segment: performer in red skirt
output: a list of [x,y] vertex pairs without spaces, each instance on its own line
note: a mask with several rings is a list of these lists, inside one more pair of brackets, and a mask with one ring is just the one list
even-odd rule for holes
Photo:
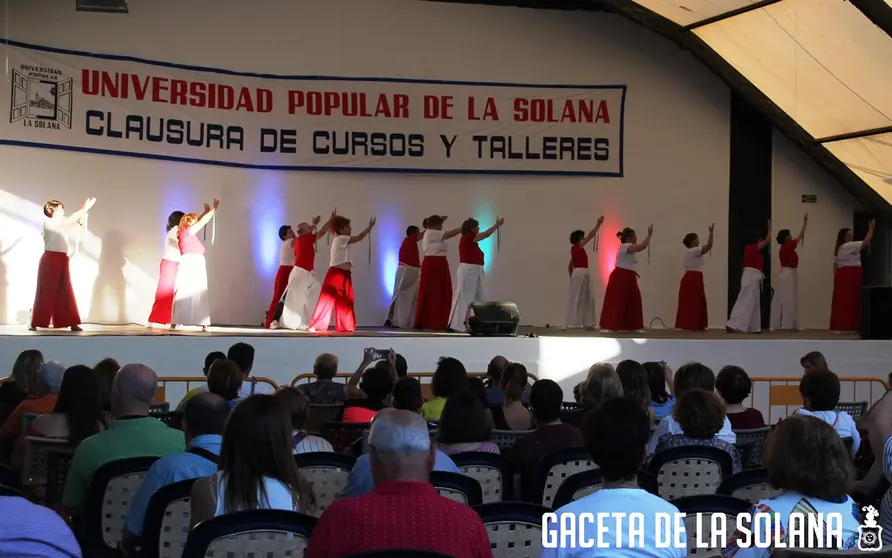
[[875,220],[871,219],[868,232],[862,241],[854,241],[854,236],[851,229],[845,228],[839,230],[837,237],[834,254],[834,266],[835,270],[830,322],[830,329],[834,331],[856,331],[860,329],[861,321],[861,293],[862,277],[861,252],[868,248],[874,235],[875,227]]
[[67,229],[79,223],[86,213],[96,203],[96,198],[89,198],[81,209],[69,216],[65,215],[63,204],[55,199],[46,202],[43,209],[46,219],[43,226],[43,233],[45,244],[45,251],[39,262],[35,301],[33,306],[30,330],[34,331],[39,327],[49,327],[51,322],[54,328],[70,327],[72,331],[82,331],[79,325],[81,322],[71,282],[68,252],[69,246]]
[[310,322],[309,331],[328,330],[332,313],[334,309],[336,332],[355,332],[354,293],[352,283],[352,261],[349,245],[362,241],[370,233],[376,222],[375,218],[370,219],[368,227],[358,235],[352,236],[350,220],[342,216],[335,216],[331,221],[331,227],[337,235],[331,240],[330,265],[323,281],[321,292]]
[[414,320],[414,328],[445,331],[448,327],[452,302],[452,281],[447,256],[447,248],[445,241],[460,234],[461,228],[442,231],[446,216],[433,215],[427,219],[427,226],[422,239],[422,251],[424,255],[419,282],[419,290]]
[[278,306],[286,290],[288,283],[290,274],[294,266],[294,244],[296,235],[293,229],[290,225],[282,225],[279,230],[279,236],[281,242],[279,257],[279,267],[275,276],[273,296],[265,320],[264,327],[269,328],[275,317]]
[[639,244],[635,231],[628,227],[617,233],[621,243],[618,253],[614,270],[610,274],[603,304],[600,322],[601,329],[605,331],[636,331],[643,330],[643,312],[641,295],[638,285],[638,275],[635,269],[637,265],[636,253],[646,249],[651,241],[653,226],[649,225],[647,237]]
[[703,256],[709,252],[713,246],[714,230],[714,223],[708,227],[709,233],[707,243],[701,246],[698,235],[694,233],[688,233],[683,240],[686,250],[684,260],[685,273],[682,278],[679,289],[678,304],[675,328],[686,330],[702,331],[707,329],[708,321],[707,302],[702,272]]
[[155,324],[166,326],[170,325],[178,265],[181,257],[178,240],[179,223],[185,213],[181,211],[175,211],[170,214],[168,219],[164,253],[160,264],[159,279],[155,294],[155,298],[148,321],[150,325]]

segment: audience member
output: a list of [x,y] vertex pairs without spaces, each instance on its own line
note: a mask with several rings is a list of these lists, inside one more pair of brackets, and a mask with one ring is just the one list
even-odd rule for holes
[[745,430],[765,427],[764,417],[758,409],[746,407],[741,403],[750,395],[752,383],[748,375],[742,368],[735,366],[725,366],[720,371],[716,380],[716,389],[726,405],[726,415],[732,426],[732,430]]
[[157,388],[157,375],[150,367],[139,364],[131,364],[123,366],[115,378],[112,393],[111,409],[114,420],[106,430],[84,440],[76,450],[64,491],[63,504],[70,510],[84,508],[92,479],[97,469],[108,462],[132,457],[147,456],[161,457],[184,451],[185,443],[183,432],[167,427],[163,422],[148,416]]
[[853,456],[857,453],[861,443],[861,437],[854,420],[847,412],[834,410],[839,401],[840,393],[840,383],[837,375],[829,370],[817,369],[804,375],[800,382],[799,390],[803,400],[803,407],[795,411],[796,414],[816,417],[830,425],[836,430],[841,438],[851,438],[852,442],[851,452]]
[[[791,513],[798,512],[813,519],[836,513],[842,517],[842,540],[837,541],[839,550],[854,550],[857,546],[860,523],[860,508],[846,493],[855,476],[855,469],[845,447],[832,428],[820,420],[809,416],[793,416],[782,421],[768,438],[763,459],[770,484],[784,492],[772,498],[761,500],[750,510],[751,514],[766,513],[774,519],[764,523],[760,540],[788,542],[787,538]],[[723,555],[738,558],[770,558],[774,548],[740,548],[737,543],[743,535],[738,531],[723,551]]]
[[[375,486],[375,480],[368,453],[359,456],[348,476],[347,485],[340,497],[345,498],[360,496],[371,493]],[[433,470],[452,472],[456,473],[460,472],[454,462],[442,451],[436,450]],[[402,410],[385,409],[377,413],[371,424],[373,429],[377,421],[391,413],[395,412],[404,413]],[[425,428],[426,436],[431,436]]]
[[613,367],[608,364],[596,364],[590,368],[586,379],[581,385],[579,403],[583,406],[586,411],[593,411],[600,407],[603,402],[614,398],[623,397],[623,390],[621,381]]
[[41,365],[37,370],[36,381],[31,394],[18,405],[10,415],[0,430],[0,437],[15,439],[22,435],[23,415],[28,414],[43,414],[52,413],[56,405],[65,369],[64,364],[54,361],[50,361]]
[[861,480],[855,488],[861,494],[874,494],[885,480],[885,489],[879,509],[880,513],[880,524],[883,528],[882,535],[884,546],[892,546],[892,396],[892,391],[888,391],[871,409],[868,425],[869,442],[875,456],[875,460],[865,478]]
[[228,402],[229,406],[232,407],[239,401],[244,376],[236,362],[228,359],[214,361],[211,366],[207,378],[207,388],[210,393],[218,395]]
[[623,390],[623,396],[639,405],[653,420],[653,412],[651,408],[651,396],[647,372],[639,362],[627,359],[620,362],[616,368],[616,373],[620,380]]
[[511,363],[504,370],[502,376],[502,390],[504,394],[503,405],[491,407],[495,429],[502,430],[528,430],[533,428],[532,419],[528,410],[522,403],[522,397],[528,386],[528,374],[524,365],[517,363]]
[[[487,392],[484,382],[478,377],[468,377],[467,387],[468,391],[476,396],[484,410],[486,421],[490,428],[494,428],[494,423],[491,408],[491,404],[488,399]],[[524,392],[525,396],[528,392]]]
[[321,437],[309,435],[305,430],[309,408],[309,402],[305,394],[298,388],[287,386],[276,391],[273,395],[285,408],[288,412],[290,417],[292,433],[292,446],[294,454],[317,452],[330,452],[334,451],[331,443]]
[[826,359],[822,353],[817,351],[813,351],[806,354],[800,359],[800,363],[803,369],[803,373],[806,374],[816,370],[828,370],[829,368]]
[[0,496],[0,558],[81,558],[82,554],[79,544],[66,522],[53,510],[32,503],[22,497]]
[[381,367],[377,366],[365,370],[362,374],[359,388],[365,396],[364,398],[349,398],[345,403],[341,421],[355,423],[369,423],[377,412],[387,407],[386,400],[393,388],[394,382],[388,363]]
[[242,399],[255,394],[269,394],[273,393],[274,389],[271,385],[265,383],[259,382],[256,377],[251,378],[254,362],[255,354],[255,350],[252,345],[242,342],[238,342],[230,347],[227,354],[227,359],[235,361],[243,375],[243,382],[239,394],[239,398]]
[[408,376],[400,379],[394,386],[392,394],[392,403],[394,409],[405,410],[418,413],[420,414],[423,403],[423,396],[420,382],[416,379]]
[[477,396],[469,392],[465,392],[448,397],[441,416],[437,436],[440,450],[447,455],[470,452],[500,453],[499,447],[491,441],[491,427],[487,422],[483,407]]
[[153,495],[163,487],[181,481],[200,478],[212,475],[217,471],[224,429],[231,408],[221,396],[209,393],[200,393],[191,398],[184,407],[182,423],[186,441],[186,451],[162,457],[152,465],[132,500],[126,519],[122,543],[128,555],[133,555],[133,548],[141,545],[139,539],[143,532],[143,524],[149,503]]
[[111,395],[114,378],[121,367],[118,361],[112,358],[105,358],[98,362],[93,368],[99,390],[101,407],[106,414],[110,417],[111,409]]
[[[576,517],[586,512],[592,515],[622,513],[628,516],[636,513],[643,514],[643,547],[628,548],[628,533],[624,530],[610,529],[598,532],[599,544],[609,545],[609,549],[595,549],[583,550],[583,533],[579,531],[573,549],[566,545],[560,549],[543,549],[542,558],[603,556],[618,557],[660,557],[679,558],[687,556],[687,548],[659,548],[656,537],[658,517],[664,514],[670,518],[680,512],[674,505],[638,487],[636,479],[638,471],[645,462],[651,421],[640,405],[626,398],[615,398],[604,402],[596,411],[587,415],[583,423],[585,447],[601,473],[602,483],[600,490],[557,509],[557,515],[572,514]],[[686,542],[685,533],[672,532],[666,539]],[[557,530],[558,524],[552,524],[551,529]]]
[[[434,470],[438,455],[431,443],[425,421],[415,413],[402,410],[381,412],[372,424],[369,442],[371,451],[367,455],[374,478],[374,489],[365,495],[336,501],[325,510],[315,527],[305,557],[310,558],[338,558],[369,551],[383,551],[397,549],[414,549],[438,552],[448,556],[489,558],[493,556],[488,535],[478,515],[470,508],[439,495],[429,481],[430,472]],[[349,536],[344,536],[344,525],[350,526]]]
[[551,380],[537,380],[530,389],[530,411],[536,425],[536,430],[517,439],[514,444],[506,454],[514,465],[514,471],[520,475],[519,479],[527,494],[531,494],[537,478],[539,463],[543,457],[553,452],[573,447],[582,447],[583,439],[579,428],[561,422],[560,417],[561,406],[563,399],[563,392],[558,384]]
[[100,400],[100,391],[94,370],[84,365],[69,367],[64,373],[56,404],[52,413],[40,415],[34,419],[28,431],[23,435],[51,438],[67,439],[72,445],[78,445],[85,439],[104,430],[107,426]]
[[434,399],[425,403],[422,407],[422,416],[429,421],[439,421],[445,401],[451,396],[466,391],[468,375],[464,366],[459,360],[449,357],[444,357],[439,360],[431,382],[431,387]]
[[[215,361],[227,359],[226,354],[220,351],[213,351],[205,357],[204,365],[202,371],[203,375],[207,378],[210,368]],[[191,398],[200,393],[208,392],[207,382],[189,390],[177,406],[176,410],[180,411]]]
[[347,399],[346,384],[333,381],[338,371],[339,358],[334,355],[327,353],[319,354],[314,362],[313,373],[318,380],[299,386],[312,404],[331,404],[343,402]]
[[206,519],[233,512],[261,509],[276,509],[307,512],[315,507],[315,498],[311,487],[298,470],[291,451],[291,422],[287,411],[280,401],[271,395],[255,395],[247,398],[232,409],[223,434],[218,473],[195,481],[191,493],[190,529]]
[[674,393],[675,389],[674,382],[674,376],[670,367],[664,362],[645,362],[643,366],[647,372],[649,389],[651,393],[651,407],[655,419],[659,420],[671,414],[672,408],[676,400]]
[[31,395],[34,395],[37,384],[37,371],[44,361],[42,352],[32,349],[21,352],[14,363],[11,373],[7,380],[0,385],[0,425],[4,424],[18,405]]
[[486,374],[486,381],[487,397],[490,404],[494,406],[501,405],[504,401],[504,394],[501,387],[501,382],[502,374],[509,363],[508,359],[501,355],[497,355],[491,359],[487,367]]
[[733,474],[741,471],[741,463],[739,453],[734,445],[720,439],[716,435],[722,428],[725,418],[725,409],[722,401],[713,393],[698,389],[692,389],[684,392],[678,400],[671,414],[683,433],[665,435],[659,441],[655,453],[683,446],[701,446],[717,448],[726,452],[731,456]]
[[407,361],[403,355],[396,353],[395,356],[395,370],[397,375],[399,379],[406,377],[408,373],[408,365]]

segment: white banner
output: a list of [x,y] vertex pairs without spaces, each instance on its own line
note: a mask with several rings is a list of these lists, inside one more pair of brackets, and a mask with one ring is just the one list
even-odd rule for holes
[[9,42],[8,86],[0,88],[1,105],[9,108],[9,121],[3,120],[0,144],[66,149],[96,153],[240,167],[297,170],[345,170],[492,173],[542,173],[623,176],[623,128],[626,85],[543,85],[457,82],[407,79],[261,75],[70,51]]

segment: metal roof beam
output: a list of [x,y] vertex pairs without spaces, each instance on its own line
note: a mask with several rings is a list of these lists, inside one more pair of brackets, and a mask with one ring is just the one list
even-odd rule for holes
[[740,15],[780,2],[782,0],[760,0],[762,1],[752,3],[719,15],[713,16],[686,26],[684,28],[688,30],[692,30],[703,26],[718,22]]
[[883,0],[849,0],[853,6],[857,7],[868,19],[883,30],[892,37],[892,7]]
[[858,139],[883,134],[892,133],[892,126],[887,126],[878,128],[842,134],[817,139],[816,142],[823,144],[827,143],[854,139]]

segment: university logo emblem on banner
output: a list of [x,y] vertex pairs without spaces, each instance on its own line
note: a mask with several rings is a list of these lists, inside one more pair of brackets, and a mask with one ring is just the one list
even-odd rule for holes
[[859,527],[858,549],[864,552],[879,551],[883,548],[882,533],[883,527],[879,526],[876,520],[879,516],[879,512],[872,506],[868,506],[861,508],[865,513],[865,517],[864,524]]
[[58,130],[63,126],[70,129],[72,122],[72,94],[73,78],[65,79],[60,71],[49,68],[22,65],[20,69],[14,69],[12,73],[10,100],[10,123],[22,122],[22,126],[54,130]]

